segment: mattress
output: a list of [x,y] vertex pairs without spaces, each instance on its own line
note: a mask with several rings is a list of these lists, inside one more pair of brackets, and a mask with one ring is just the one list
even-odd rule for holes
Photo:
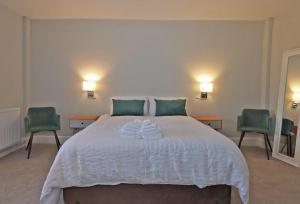
[[[114,116],[104,115],[88,127],[70,138],[63,145],[57,154],[44,184],[40,200],[42,204],[63,204],[63,188],[75,186],[84,187],[99,185],[117,185],[122,183],[131,184],[162,184],[185,185],[195,185],[201,188],[208,186],[226,184],[237,188],[243,203],[248,203],[249,199],[249,171],[244,158],[237,146],[229,139],[220,133],[190,117],[182,116],[145,117],[137,116]],[[137,139],[130,139],[120,138],[120,128],[126,123],[137,119],[143,120],[149,119],[159,125],[164,138],[151,140]]]

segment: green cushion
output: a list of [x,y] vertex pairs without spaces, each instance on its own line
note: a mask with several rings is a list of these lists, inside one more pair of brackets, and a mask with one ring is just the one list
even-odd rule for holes
[[256,127],[239,127],[240,132],[241,131],[250,132],[265,133],[269,133],[269,130],[264,128]]
[[53,131],[58,129],[57,126],[51,125],[40,125],[42,126],[38,126],[32,127],[30,128],[30,132],[34,132],[47,131]]
[[132,115],[137,116],[143,116],[144,114],[144,108],[145,100],[122,100],[112,99],[113,103],[113,112],[112,116],[128,116]]
[[180,115],[187,116],[186,110],[185,108],[186,104],[186,100],[185,99],[171,100],[161,100],[155,99],[156,105],[156,111],[155,115],[158,116],[167,116]]

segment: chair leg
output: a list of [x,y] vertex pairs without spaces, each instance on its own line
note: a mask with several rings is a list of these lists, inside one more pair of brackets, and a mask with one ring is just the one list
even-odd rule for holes
[[34,133],[32,132],[30,136],[30,137],[27,147],[28,145],[28,152],[27,159],[31,158],[30,157],[32,144],[33,138]]
[[26,148],[27,151],[30,143],[31,137],[30,135]]
[[245,134],[244,130],[241,134],[240,140],[238,146],[240,149],[241,145],[241,144]]
[[56,131],[53,131],[55,136],[56,144],[59,151],[61,145],[57,135]]
[[268,160],[269,160],[269,154],[268,146],[267,142],[268,144],[267,139],[267,134],[264,134],[264,139],[266,152]]
[[267,142],[269,146],[271,153],[272,151],[272,147],[269,139],[269,135],[267,134],[266,133]]
[[292,143],[292,138],[290,136],[289,146],[290,144],[290,155],[292,158],[293,154],[293,150]]
[[292,155],[292,149],[291,138],[289,135],[287,138],[287,155],[291,157]]
[[288,143],[285,143],[282,148],[280,152],[282,153],[287,144]]
[[291,143],[291,157],[294,157],[295,155],[295,145],[293,149],[293,146],[292,139],[290,145]]

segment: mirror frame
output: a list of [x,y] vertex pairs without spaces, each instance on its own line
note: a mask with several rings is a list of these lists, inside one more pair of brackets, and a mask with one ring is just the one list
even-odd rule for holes
[[[288,68],[289,58],[298,55],[299,55],[300,58],[300,48],[296,48],[298,49],[288,50],[283,53],[282,64],[281,76],[280,81],[280,85],[278,97],[277,109],[274,139],[273,146],[273,151],[272,155],[273,157],[283,161],[297,167],[300,167],[300,144],[299,137],[300,133],[300,128],[298,132],[297,131],[295,150],[295,155],[294,157],[290,157],[279,152],[279,148],[281,139],[281,130],[282,122],[284,107],[285,97],[286,85],[288,73]],[[298,127],[300,127],[300,119],[299,121],[298,119]]]

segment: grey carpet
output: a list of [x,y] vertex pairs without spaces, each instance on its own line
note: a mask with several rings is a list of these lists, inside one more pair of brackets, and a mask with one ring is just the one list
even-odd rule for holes
[[[56,153],[56,149],[55,145],[40,145],[34,144],[30,160],[26,160],[26,152],[24,148],[17,151],[5,157],[0,159],[0,204],[35,204],[39,203],[39,198],[43,183],[46,177],[52,162]],[[298,169],[275,159],[267,160],[264,149],[252,147],[243,147],[242,150],[247,160],[251,175],[250,182],[250,204],[293,204],[300,203],[300,169]],[[241,202],[236,191],[234,190],[232,194],[232,203],[236,204]]]

